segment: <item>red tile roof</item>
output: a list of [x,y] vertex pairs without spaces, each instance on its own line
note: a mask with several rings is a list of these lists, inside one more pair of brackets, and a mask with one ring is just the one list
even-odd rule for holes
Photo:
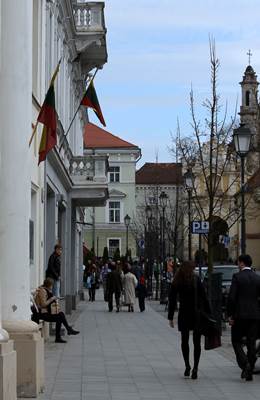
[[136,173],[136,184],[144,185],[149,184],[153,184],[157,185],[164,184],[182,184],[183,180],[182,175],[182,165],[179,163],[145,163]]
[[93,124],[89,123],[85,125],[84,140],[84,147],[93,149],[102,148],[133,148],[138,149],[138,146],[137,146],[122,139]]

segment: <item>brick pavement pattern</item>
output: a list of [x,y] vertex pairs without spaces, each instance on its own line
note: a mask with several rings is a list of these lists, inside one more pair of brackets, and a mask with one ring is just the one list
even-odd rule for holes
[[259,399],[260,389],[260,376],[255,376],[253,382],[240,381],[240,372],[234,363],[217,351],[203,351],[199,371],[199,379],[194,381],[183,377],[184,367],[180,351],[180,338],[177,328],[173,329],[169,328],[165,318],[148,306],[144,313],[139,312],[129,313],[124,309],[119,313],[107,311],[107,304],[100,300],[94,303],[82,302],[79,307],[80,312],[74,328],[81,330],[81,335],[68,337],[68,343],[64,345],[52,343],[46,344],[46,391],[38,398],[48,400],[143,400],[147,399],[164,400],[168,399],[185,400],[254,400]]

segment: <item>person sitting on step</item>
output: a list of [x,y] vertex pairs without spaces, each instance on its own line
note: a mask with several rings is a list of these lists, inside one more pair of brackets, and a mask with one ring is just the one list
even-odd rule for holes
[[61,336],[61,325],[63,324],[67,331],[68,335],[75,335],[79,334],[79,331],[74,330],[68,323],[64,313],[60,310],[57,297],[53,295],[52,290],[54,282],[52,278],[45,278],[43,285],[38,288],[36,292],[35,299],[36,304],[39,310],[39,319],[49,322],[56,322],[56,336],[55,343],[67,343]]

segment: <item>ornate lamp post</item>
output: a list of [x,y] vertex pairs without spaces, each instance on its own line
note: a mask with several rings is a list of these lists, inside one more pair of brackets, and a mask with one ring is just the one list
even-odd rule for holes
[[146,241],[145,245],[147,249],[147,254],[146,252],[147,258],[148,260],[146,265],[147,267],[146,272],[148,280],[148,285],[147,289],[148,293],[148,296],[152,296],[152,264],[151,245],[151,228],[152,214],[152,210],[151,206],[147,205],[145,209],[145,211],[147,222],[147,226],[146,237]]
[[168,195],[163,191],[162,191],[159,197],[160,205],[162,208],[163,215],[162,222],[162,260],[164,263],[165,259],[165,211],[167,204],[168,199]]
[[241,161],[241,253],[244,254],[246,253],[246,230],[245,207],[245,159],[250,150],[250,147],[252,135],[250,129],[245,127],[242,123],[238,129],[234,129],[233,135],[233,139],[237,155],[240,157]]
[[188,194],[188,223],[189,227],[188,234],[188,257],[190,261],[192,257],[192,249],[191,230],[191,198],[193,189],[194,181],[194,176],[191,170],[189,168],[186,173],[184,175],[185,188]]
[[129,227],[131,220],[130,216],[127,214],[124,218],[124,223],[126,227],[126,256],[128,260],[128,233]]

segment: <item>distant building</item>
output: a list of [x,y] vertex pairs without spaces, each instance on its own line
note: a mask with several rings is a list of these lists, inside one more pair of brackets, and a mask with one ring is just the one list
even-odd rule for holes
[[[86,213],[86,220],[88,224],[86,228],[86,232],[85,241],[88,248],[94,248],[96,256],[102,256],[104,247],[108,248],[110,258],[118,248],[121,255],[125,255],[127,246],[126,241],[126,228],[124,222],[124,217],[128,214],[133,222],[135,211],[135,180],[136,164],[141,157],[141,151],[139,147],[122,139],[91,123],[88,123],[85,128],[84,141],[84,155],[97,157],[108,156],[109,167],[108,178],[108,186],[109,198],[106,203],[105,207],[98,208],[94,207],[88,207]],[[128,247],[131,251],[133,258],[136,254],[136,245],[130,223],[129,232]]]
[[[182,165],[179,163],[145,163],[136,173],[136,204],[135,227],[135,232],[140,253],[142,244],[142,238],[148,237],[145,233],[152,230],[153,244],[151,248],[153,257],[157,257],[164,255],[174,255],[174,247],[176,247],[176,256],[181,259],[183,254],[183,216],[184,210],[182,206],[183,192]],[[163,220],[163,208],[160,201],[160,196],[163,191],[168,197],[166,204],[164,215],[164,223]],[[152,214],[150,222],[146,215],[146,207],[151,206]],[[148,256],[148,243],[145,244],[146,250],[145,252]],[[164,250],[162,243],[163,237],[165,239]],[[163,223],[164,225],[164,236],[163,233]]]
[[[247,245],[246,252],[252,256],[254,266],[260,269],[260,167],[260,107],[258,95],[258,90],[259,84],[256,73],[251,65],[248,65],[244,73],[243,79],[240,83],[242,92],[242,103],[240,109],[240,121],[250,128],[251,132],[253,133],[252,148],[246,159],[246,173],[248,180],[246,187],[246,247]],[[241,231],[239,226],[238,235],[240,239]],[[237,195],[239,201],[239,192]]]

